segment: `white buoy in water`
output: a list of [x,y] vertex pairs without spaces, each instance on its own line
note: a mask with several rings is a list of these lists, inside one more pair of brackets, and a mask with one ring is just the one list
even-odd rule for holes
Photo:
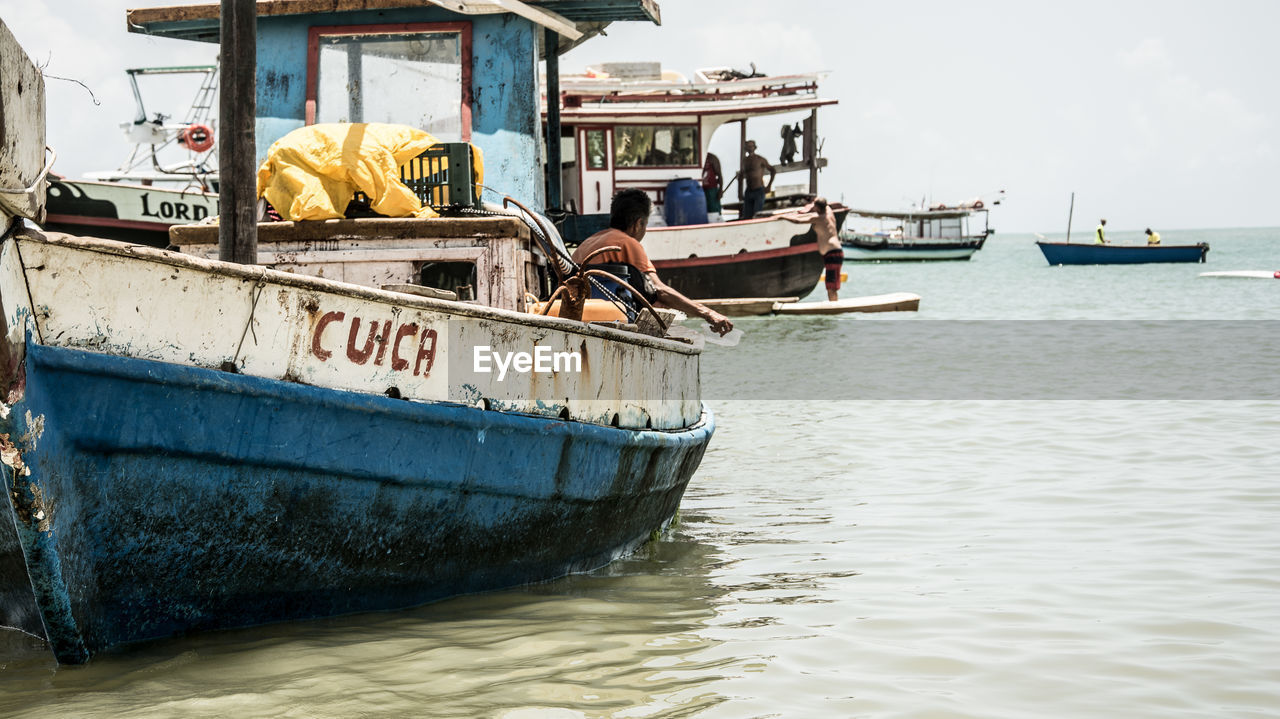
[[1220,271],[1216,272],[1207,272],[1198,274],[1200,277],[1223,278],[1254,279],[1280,279],[1280,271]]

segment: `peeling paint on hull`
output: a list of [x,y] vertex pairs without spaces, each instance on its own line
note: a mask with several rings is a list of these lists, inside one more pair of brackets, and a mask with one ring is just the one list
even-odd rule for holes
[[[30,471],[7,514],[18,529],[48,639],[60,663],[77,663],[116,645],[188,632],[411,606],[461,593],[506,587],[599,566],[637,546],[673,515],[714,429],[709,414],[688,430],[670,432],[625,430],[482,410],[446,403],[409,402],[171,364],[28,343],[26,395],[5,419],[3,430],[21,436],[30,416],[44,417],[44,437],[23,456]],[[45,529],[17,518],[37,494],[47,514]]]
[[0,511],[0,627],[15,629],[44,639],[43,627],[32,592],[22,549],[11,513]]

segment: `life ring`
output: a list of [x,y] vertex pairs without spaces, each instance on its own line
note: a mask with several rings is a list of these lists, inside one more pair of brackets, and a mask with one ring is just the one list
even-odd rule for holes
[[181,142],[194,152],[203,152],[208,150],[213,147],[215,141],[213,130],[208,125],[200,124],[193,124],[186,127],[183,131],[181,137]]

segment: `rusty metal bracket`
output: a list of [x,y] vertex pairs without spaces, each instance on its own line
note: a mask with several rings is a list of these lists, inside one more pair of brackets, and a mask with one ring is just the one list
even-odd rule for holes
[[[571,258],[564,257],[550,242],[543,234],[541,229],[536,221],[527,221],[532,231],[531,234],[542,250],[546,254],[557,277],[557,282],[562,284],[577,268]],[[522,211],[530,220],[534,220],[535,216],[531,211],[520,202],[509,196],[504,196],[503,201],[504,208],[514,205]]]

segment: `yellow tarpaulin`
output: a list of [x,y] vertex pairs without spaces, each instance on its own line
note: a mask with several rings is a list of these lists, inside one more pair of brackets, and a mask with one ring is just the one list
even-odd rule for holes
[[[295,130],[273,143],[257,175],[257,194],[269,201],[284,220],[316,220],[341,218],[356,191],[362,192],[370,199],[372,211],[390,217],[434,217],[438,214],[426,205],[400,180],[399,167],[437,143],[436,138],[424,131],[407,126],[381,123],[336,123],[312,125]],[[482,164],[478,148],[473,147],[475,158],[475,183],[482,183]]]

